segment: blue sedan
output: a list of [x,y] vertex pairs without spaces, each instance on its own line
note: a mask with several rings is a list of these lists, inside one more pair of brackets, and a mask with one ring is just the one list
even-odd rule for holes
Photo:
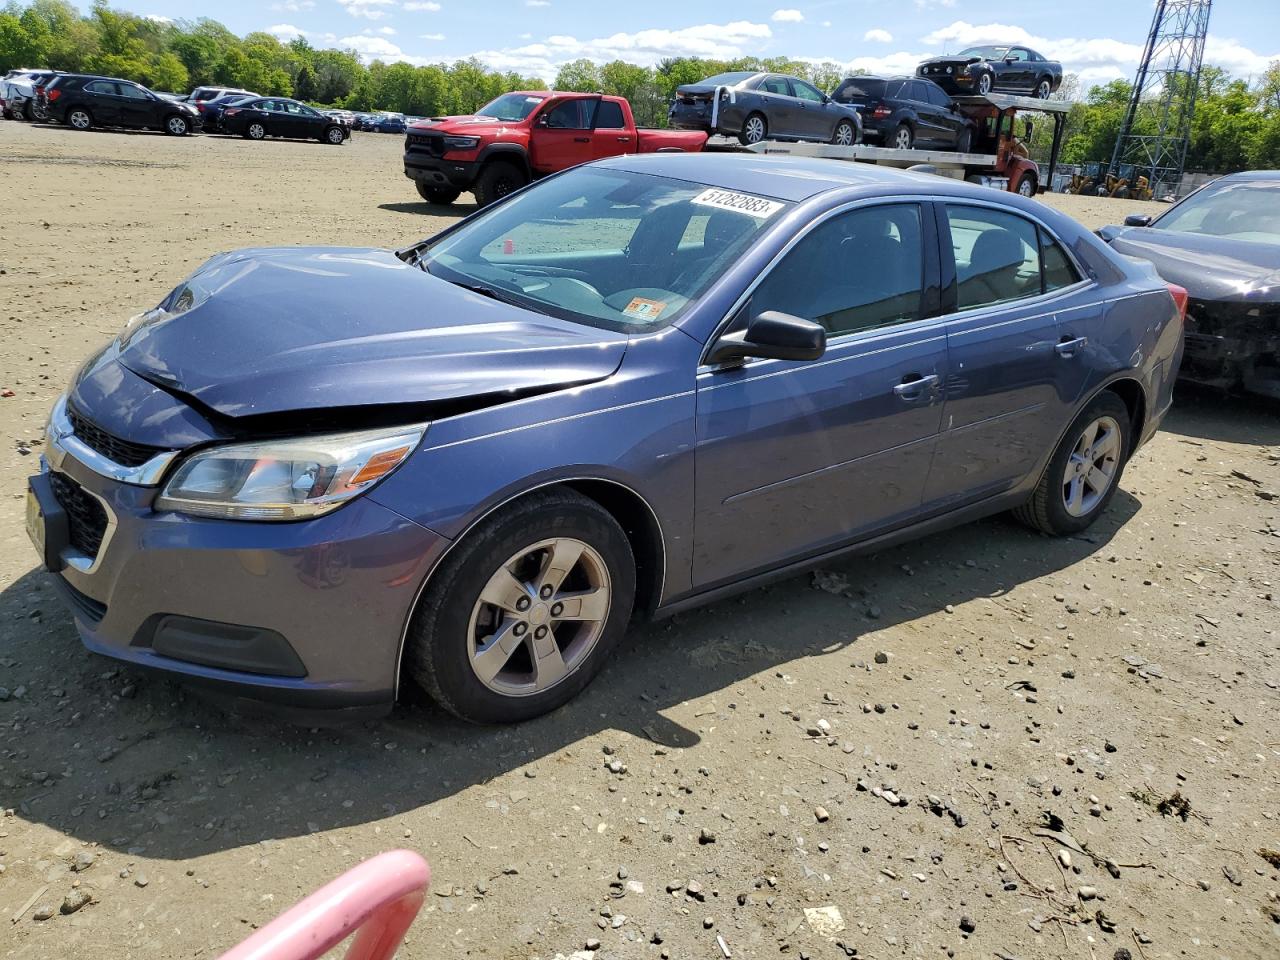
[[404,681],[417,683],[457,716],[484,723],[528,719],[564,703],[591,681],[635,614],[664,616],[830,559],[1008,510],[1049,535],[1082,532],[1108,508],[1129,457],[1154,433],[1168,409],[1180,359],[1184,295],[1137,262],[1120,258],[1075,222],[1033,201],[935,177],[831,161],[719,155],[655,155],[611,159],[548,178],[408,249],[306,248],[243,250],[212,258],[86,363],[51,413],[43,471],[29,480],[28,529],[90,650],[309,715],[363,716],[387,710]]

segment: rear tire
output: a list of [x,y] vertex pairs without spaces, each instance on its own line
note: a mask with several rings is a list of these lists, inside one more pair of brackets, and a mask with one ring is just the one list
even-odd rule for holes
[[962,153],[968,153],[972,150],[973,130],[971,127],[965,127],[961,132],[957,142],[957,152]]
[[1039,99],[1046,100],[1050,98],[1052,91],[1052,84],[1050,78],[1042,78],[1038,83],[1034,92],[1034,96]]
[[1109,389],[1095,397],[1073,421],[1047,465],[1035,489],[1027,502],[1013,511],[1015,517],[1024,524],[1051,535],[1066,536],[1081,532],[1092,524],[1107,508],[1119,485],[1131,447],[1129,412],[1123,401]]
[[453,204],[458,198],[461,192],[453,189],[430,186],[421,181],[415,181],[415,185],[421,198],[429,203],[445,206]]
[[27,122],[35,122],[36,118],[36,114],[33,100],[29,100],[24,103],[23,110],[23,116]]
[[482,170],[473,188],[478,207],[486,207],[529,183],[525,172],[513,163],[505,160],[494,160],[487,164]]
[[244,133],[244,137],[253,140],[261,140],[265,138],[266,134],[265,126],[259,122],[255,121],[248,124]]
[[764,141],[768,135],[768,124],[764,116],[758,113],[752,113],[745,120],[739,136],[740,143],[746,147]]
[[75,108],[68,112],[66,119],[67,124],[76,130],[85,131],[91,129],[93,125],[92,115],[85,108]]
[[[597,503],[569,490],[537,492],[483,521],[452,550],[429,581],[411,621],[404,656],[405,671],[443,708],[470,723],[510,723],[531,719],[567,703],[589,683],[626,631],[635,596],[635,562],[627,537],[615,519]],[[553,588],[543,580],[549,559],[563,543],[584,548]],[[582,599],[579,619],[560,619],[555,612],[558,596],[598,597],[590,616]]]
[[908,124],[902,122],[895,130],[891,140],[892,147],[895,149],[904,150],[912,149],[914,144],[914,133]]

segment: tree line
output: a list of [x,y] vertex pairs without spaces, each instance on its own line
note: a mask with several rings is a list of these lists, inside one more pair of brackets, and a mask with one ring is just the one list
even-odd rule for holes
[[[67,0],[31,0],[25,6],[11,0],[0,11],[0,73],[16,67],[42,67],[123,77],[157,90],[184,92],[198,85],[225,85],[359,111],[386,110],[420,116],[470,113],[504,91],[545,88],[545,79],[490,69],[475,58],[421,66],[376,60],[365,65],[354,50],[318,49],[301,37],[285,42],[263,31],[239,37],[215,20],[160,21],[113,9],[100,0],[83,16]],[[1280,167],[1280,61],[1254,83],[1231,77],[1214,66],[1202,72],[1187,168],[1219,172]],[[601,64],[583,58],[563,65],[554,80],[555,89],[604,92],[629,98],[639,124],[664,126],[667,109],[677,87],[727,70],[766,70],[802,76],[829,93],[847,73],[839,65],[778,58],[745,58],[729,61],[685,57],[664,59],[652,68],[617,60]],[[1069,75],[1057,96],[1075,101],[1068,119],[1061,160],[1071,163],[1110,159],[1132,86],[1121,79],[1082,93],[1077,79]],[[1048,122],[1036,129],[1032,152],[1038,156],[1047,153]]]

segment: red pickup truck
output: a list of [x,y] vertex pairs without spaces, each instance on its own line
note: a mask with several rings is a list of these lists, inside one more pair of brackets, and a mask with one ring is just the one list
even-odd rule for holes
[[596,94],[543,91],[506,93],[480,109],[476,115],[436,118],[414,123],[407,130],[404,157],[404,174],[414,180],[421,197],[431,203],[450,204],[464,191],[471,190],[481,208],[535,179],[589,161],[626,154],[661,152],[701,152],[708,136],[698,131],[637,129],[627,99]]

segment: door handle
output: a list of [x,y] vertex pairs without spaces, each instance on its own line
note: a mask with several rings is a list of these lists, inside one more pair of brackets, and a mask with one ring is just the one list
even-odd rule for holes
[[919,400],[927,393],[931,393],[933,389],[938,383],[940,379],[938,375],[934,374],[922,376],[912,374],[904,377],[902,382],[893,387],[894,394],[905,401],[912,402]]
[[618,136],[617,139],[618,142],[628,142],[632,139],[628,136]]
[[574,137],[573,140],[577,143],[590,143],[590,137]]
[[1060,357],[1067,358],[1073,358],[1079,350],[1088,344],[1088,337],[1079,337],[1071,339],[1064,339],[1055,346],[1055,351]]

